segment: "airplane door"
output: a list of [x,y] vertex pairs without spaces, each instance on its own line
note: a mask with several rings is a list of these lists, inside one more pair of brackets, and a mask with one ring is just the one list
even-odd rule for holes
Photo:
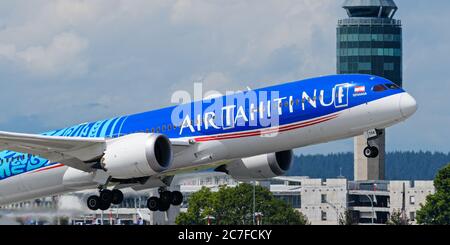
[[340,85],[336,85],[334,89],[334,104],[336,108],[347,107],[348,105],[349,84],[338,84]]

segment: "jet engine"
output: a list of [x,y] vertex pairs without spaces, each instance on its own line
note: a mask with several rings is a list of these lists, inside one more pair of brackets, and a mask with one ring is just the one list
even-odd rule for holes
[[159,134],[153,134],[137,133],[117,138],[107,142],[105,153],[101,161],[101,165],[106,170],[108,174],[114,178],[123,179],[137,178],[141,177],[150,176],[166,170],[171,167],[173,156],[171,141],[166,136]]
[[238,180],[244,181],[253,180],[262,180],[275,177],[280,176],[286,173],[290,168],[292,164],[293,160],[293,150],[285,151],[255,156],[234,161],[226,165],[222,165],[215,169],[215,171],[227,173],[229,175]]

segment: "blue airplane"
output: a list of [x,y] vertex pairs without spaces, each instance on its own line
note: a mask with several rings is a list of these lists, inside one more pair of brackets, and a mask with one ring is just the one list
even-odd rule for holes
[[[136,190],[159,188],[159,196],[150,197],[146,202],[150,211],[167,211],[171,205],[181,205],[184,196],[178,191],[170,191],[170,186],[175,175],[210,169],[228,174],[238,180],[245,181],[266,179],[282,175],[291,168],[293,156],[293,149],[356,136],[366,133],[373,139],[380,135],[381,130],[405,120],[415,113],[417,106],[415,99],[391,81],[373,75],[331,75],[287,83],[269,87],[210,98],[151,111],[78,125],[40,134],[28,134],[0,132],[0,204],[7,204],[40,197],[97,188],[100,194],[90,196],[87,200],[87,206],[93,210],[106,210],[113,204],[120,204],[123,200],[122,188],[132,188]],[[369,140],[363,154],[370,159],[378,156],[378,150]]]

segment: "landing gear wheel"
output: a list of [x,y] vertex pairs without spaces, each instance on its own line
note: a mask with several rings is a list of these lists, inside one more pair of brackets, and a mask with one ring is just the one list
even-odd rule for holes
[[170,200],[166,200],[160,199],[159,207],[158,210],[162,212],[168,211],[170,207]]
[[87,205],[89,209],[94,211],[99,209],[101,204],[100,198],[98,196],[92,195],[94,196],[90,196],[87,200]]
[[121,203],[122,203],[124,197],[122,191],[115,189],[113,190],[112,191],[112,198],[111,203],[117,205]]
[[111,204],[112,203],[105,202],[101,202],[100,205],[99,209],[103,211],[108,210],[110,208]]
[[160,201],[164,203],[169,203],[169,205],[170,205],[172,198],[172,192],[168,191],[162,191],[160,194]]
[[173,191],[175,192],[172,192],[171,204],[175,206],[181,205],[183,201],[183,197],[182,193],[178,191]]
[[370,158],[372,154],[372,150],[371,147],[367,147],[365,148],[364,148],[363,152],[365,157],[368,158]]
[[107,204],[105,203],[111,204],[113,197],[112,191],[110,190],[105,189],[100,191],[100,198],[101,202]]
[[379,152],[378,148],[373,146],[369,146],[364,149],[364,156],[368,158],[376,158],[378,156]]
[[374,158],[378,157],[379,153],[379,151],[377,147],[370,147],[372,148],[372,152],[373,152],[372,158]]
[[156,197],[150,197],[147,201],[147,206],[150,211],[158,211],[159,209],[160,203],[160,199]]

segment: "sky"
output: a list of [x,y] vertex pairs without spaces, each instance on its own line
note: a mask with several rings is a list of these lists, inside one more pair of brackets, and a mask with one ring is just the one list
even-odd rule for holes
[[[0,82],[2,86],[0,97],[0,131],[39,133],[80,123],[140,112],[171,105],[171,95],[178,90],[194,91],[193,83],[203,81],[205,90],[242,90],[248,87],[255,88],[317,76],[336,73],[336,20],[347,17],[338,0],[40,0],[0,0]],[[387,150],[424,150],[449,152],[450,120],[450,32],[446,31],[450,23],[450,1],[444,0],[423,1],[411,0],[396,0],[399,10],[395,17],[403,21],[404,57],[404,88],[418,100],[419,110],[412,118],[387,130]],[[348,139],[300,149],[295,152],[307,154],[353,151],[352,139]]]

